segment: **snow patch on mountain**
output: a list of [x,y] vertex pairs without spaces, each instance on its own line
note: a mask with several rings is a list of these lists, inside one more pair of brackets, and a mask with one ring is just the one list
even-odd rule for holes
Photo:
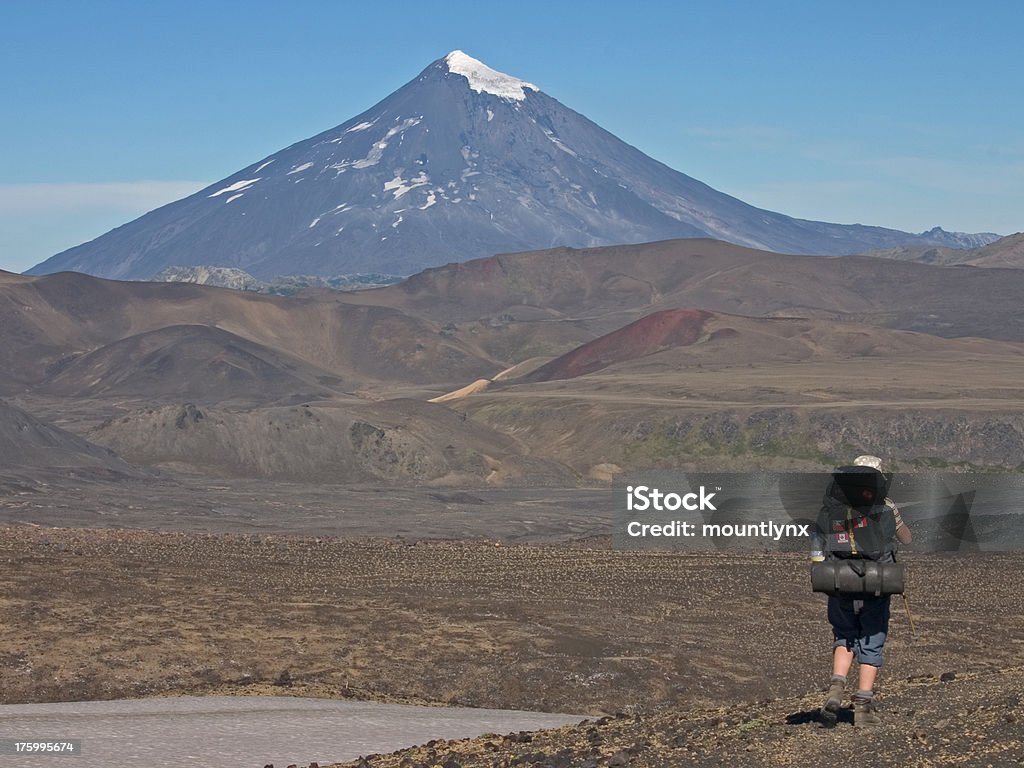
[[232,192],[238,192],[246,189],[257,182],[261,180],[262,176],[257,178],[241,180],[236,182],[213,193],[207,196],[210,198],[216,197],[222,194]]
[[292,168],[286,175],[291,175],[299,173],[313,167],[314,163],[312,162],[307,162]]
[[402,123],[389,129],[381,140],[374,143],[365,158],[353,162],[348,160],[329,166],[340,174],[350,167],[357,169],[364,169],[377,165],[380,161],[392,138],[396,135],[402,134],[422,121],[422,116],[404,119]]
[[356,125],[351,127],[344,132],[346,133],[350,133],[362,131],[366,130],[372,127],[377,121],[376,119],[370,122],[361,122]]
[[351,163],[351,166],[357,169],[364,169],[378,164],[383,156],[384,151],[388,145],[387,141],[380,141],[375,143],[365,158]]
[[470,89],[478,93],[488,93],[511,101],[522,101],[526,98],[525,89],[540,91],[537,86],[493,69],[458,49],[448,54],[444,60],[450,73],[464,76],[469,84]]
[[427,194],[426,201],[423,206],[419,206],[419,210],[425,210],[435,205],[437,201],[435,191],[429,191]]
[[550,141],[555,144],[556,147],[574,157],[578,157],[578,154],[563,142],[551,131],[545,128],[541,129]]
[[414,188],[428,184],[430,180],[426,173],[422,171],[411,180],[404,180],[399,173],[390,181],[384,183],[383,187],[385,191],[392,191],[395,199],[399,198]]

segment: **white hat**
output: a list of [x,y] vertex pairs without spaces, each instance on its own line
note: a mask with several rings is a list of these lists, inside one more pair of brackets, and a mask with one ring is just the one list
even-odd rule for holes
[[863,466],[872,468],[878,471],[882,471],[882,461],[879,457],[871,455],[860,455],[854,460],[853,464],[856,466]]

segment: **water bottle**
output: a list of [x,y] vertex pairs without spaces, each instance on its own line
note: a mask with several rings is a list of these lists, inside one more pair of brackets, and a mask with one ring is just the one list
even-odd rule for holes
[[825,560],[824,539],[819,531],[815,531],[811,536],[811,562],[822,562]]

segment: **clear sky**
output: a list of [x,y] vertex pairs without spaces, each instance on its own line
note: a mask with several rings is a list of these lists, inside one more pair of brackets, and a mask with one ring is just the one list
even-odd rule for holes
[[0,0],[0,268],[19,271],[357,114],[389,94],[452,49],[461,49],[492,67],[526,80],[665,164],[753,204],[799,217],[921,231],[938,225],[948,230],[1010,233],[1024,230],[1024,46],[1024,2],[916,2],[620,2],[493,2],[204,1]]

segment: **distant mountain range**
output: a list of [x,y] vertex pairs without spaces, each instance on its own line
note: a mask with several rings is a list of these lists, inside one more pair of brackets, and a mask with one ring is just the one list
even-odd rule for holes
[[420,75],[367,111],[331,129],[279,151],[186,198],[157,209],[94,240],[60,253],[28,271],[34,275],[70,270],[118,279],[150,279],[169,267],[207,265],[242,269],[264,282],[284,273],[323,276],[356,273],[412,274],[424,268],[499,253],[562,246],[583,247],[646,242],[685,237],[711,237],[742,245],[793,254],[843,255],[867,250],[917,246],[959,248],[984,246],[997,235],[952,233],[936,228],[918,235],[872,226],[833,224],[797,219],[748,205],[645,155],[526,82],[498,72],[457,50],[429,65]]

